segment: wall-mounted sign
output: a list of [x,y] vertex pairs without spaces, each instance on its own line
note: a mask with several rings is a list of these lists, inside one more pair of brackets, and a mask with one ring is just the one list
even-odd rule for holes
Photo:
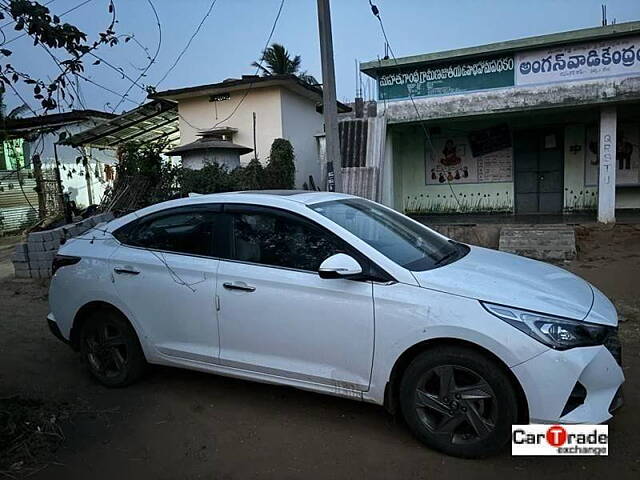
[[231,97],[230,98],[230,93],[223,93],[219,94],[209,96],[209,101],[212,102],[216,102],[229,100]]
[[431,65],[404,67],[388,70],[380,75],[378,82],[379,86],[379,100],[387,100],[414,97],[444,95],[485,89],[505,87],[514,85],[514,59],[511,55],[436,65]]
[[[636,185],[640,184],[640,124],[636,123],[623,123],[618,125],[616,139],[616,157],[615,161],[616,173],[616,185]],[[585,186],[598,186],[599,164],[599,132],[597,126],[587,128],[586,137],[585,174]]]
[[512,181],[513,155],[511,147],[496,150],[473,157],[468,137],[464,136],[444,136],[433,138],[426,143],[425,167],[426,185],[475,183],[508,182]]
[[616,39],[593,43],[563,46],[545,49],[519,53],[515,55],[516,73],[516,85],[527,85],[579,80],[622,75],[635,75],[640,74],[640,37],[633,37],[624,39]]

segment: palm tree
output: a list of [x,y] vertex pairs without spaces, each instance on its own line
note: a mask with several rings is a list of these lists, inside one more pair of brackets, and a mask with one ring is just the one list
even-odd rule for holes
[[318,84],[317,80],[306,72],[300,72],[301,60],[301,55],[296,55],[292,58],[288,50],[282,44],[274,43],[264,50],[258,62],[253,62],[252,66],[256,67],[264,76],[277,75],[295,75],[305,82],[311,84]]

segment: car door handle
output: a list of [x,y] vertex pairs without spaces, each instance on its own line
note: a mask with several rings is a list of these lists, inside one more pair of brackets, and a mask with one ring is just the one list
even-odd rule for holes
[[222,284],[225,289],[233,290],[237,290],[249,292],[252,292],[256,290],[256,288],[252,286],[250,286],[243,282],[226,282]]
[[124,267],[116,267],[113,269],[115,273],[120,274],[138,275],[140,272],[136,270],[131,267],[126,266]]

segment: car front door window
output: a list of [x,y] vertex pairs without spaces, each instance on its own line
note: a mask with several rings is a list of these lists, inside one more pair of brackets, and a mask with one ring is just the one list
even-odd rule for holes
[[325,259],[336,253],[344,251],[344,247],[340,242],[309,223],[293,218],[289,215],[265,212],[259,213],[238,213],[233,216],[234,245],[232,255],[234,260],[261,264],[270,266],[317,272],[320,264]]

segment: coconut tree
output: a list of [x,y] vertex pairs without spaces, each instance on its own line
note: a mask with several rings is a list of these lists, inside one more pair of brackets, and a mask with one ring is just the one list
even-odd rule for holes
[[252,63],[252,66],[256,67],[263,76],[278,75],[295,75],[307,83],[312,84],[318,84],[317,80],[306,72],[300,72],[301,62],[301,55],[296,55],[292,57],[288,50],[282,44],[274,43],[263,51],[259,61]]

